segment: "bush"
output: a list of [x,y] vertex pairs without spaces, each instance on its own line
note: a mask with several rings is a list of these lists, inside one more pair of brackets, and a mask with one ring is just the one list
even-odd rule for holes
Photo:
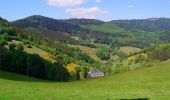
[[97,46],[93,44],[89,43],[82,43],[79,45],[86,46],[92,48],[96,48]]
[[3,46],[8,44],[6,40],[2,39],[0,41],[0,46]]
[[19,45],[16,45],[15,49],[18,50],[24,50],[23,46],[21,44],[17,44]]
[[109,50],[102,48],[98,50],[96,54],[97,54],[98,57],[102,60],[109,60],[110,59],[110,55]]
[[94,61],[91,57],[84,53],[78,52],[80,53],[77,53],[75,57],[77,60],[84,61],[88,63],[92,63],[90,64],[94,63]]
[[151,58],[156,59],[162,61],[164,61],[170,59],[170,45],[162,45],[164,46],[159,46],[155,48],[151,54],[150,53]]
[[15,50],[16,45],[14,44],[9,44],[9,50]]

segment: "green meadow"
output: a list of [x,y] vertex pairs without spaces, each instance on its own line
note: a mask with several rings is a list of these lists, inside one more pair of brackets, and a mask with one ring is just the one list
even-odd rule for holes
[[91,79],[79,81],[69,82],[64,83],[47,81],[37,79],[20,75],[16,74],[12,74],[7,72],[0,71],[0,100],[127,100],[131,99],[140,100],[169,100],[170,98],[170,63],[166,62],[155,66],[144,68],[137,69],[135,70],[117,74],[115,74],[101,78]]

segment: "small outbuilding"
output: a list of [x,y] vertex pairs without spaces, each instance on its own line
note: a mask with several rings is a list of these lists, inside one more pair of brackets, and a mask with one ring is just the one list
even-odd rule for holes
[[104,73],[102,71],[98,70],[94,69],[96,70],[92,69],[94,70],[90,70],[88,73],[88,78],[103,77],[104,75]]

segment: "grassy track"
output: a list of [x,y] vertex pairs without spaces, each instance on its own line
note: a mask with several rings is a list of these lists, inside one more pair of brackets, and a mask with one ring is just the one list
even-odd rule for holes
[[8,73],[0,71],[0,100],[101,100],[130,99],[143,98],[147,98],[151,100],[170,100],[170,63],[166,63],[162,64],[151,67],[135,70],[123,73],[116,74],[111,76],[107,76],[102,78],[86,80],[73,82],[63,83],[52,82],[34,79],[35,78],[29,78],[24,76],[13,74]]

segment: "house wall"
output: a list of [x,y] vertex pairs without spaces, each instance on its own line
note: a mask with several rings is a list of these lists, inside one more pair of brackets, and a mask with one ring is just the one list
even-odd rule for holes
[[95,73],[97,74],[92,74],[89,76],[94,77],[101,77],[105,75],[102,73]]

